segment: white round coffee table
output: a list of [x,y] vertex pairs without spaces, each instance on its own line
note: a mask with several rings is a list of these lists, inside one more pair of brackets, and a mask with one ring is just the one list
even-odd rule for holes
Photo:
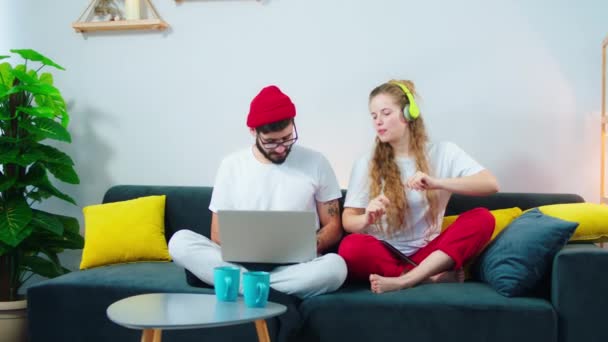
[[206,328],[240,324],[253,321],[256,327],[259,342],[269,342],[270,339],[265,319],[280,315],[286,311],[286,306],[269,301],[265,308],[250,308],[245,305],[242,297],[238,298],[236,302],[222,302],[217,300],[214,294],[159,293],[132,296],[118,301],[110,305],[107,310],[107,315],[111,321],[124,327],[143,330],[141,342],[161,342],[162,330],[173,329],[185,329]]

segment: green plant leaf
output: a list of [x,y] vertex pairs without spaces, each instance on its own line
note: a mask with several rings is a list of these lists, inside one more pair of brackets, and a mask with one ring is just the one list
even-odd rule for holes
[[46,107],[26,107],[20,106],[18,107],[17,108],[17,112],[22,112],[32,116],[51,119],[55,117],[55,112],[52,108]]
[[6,244],[1,241],[0,242],[0,255],[3,255],[8,253],[8,252],[14,248],[15,247],[10,246]]
[[31,185],[35,186],[42,182],[46,179],[46,170],[41,163],[33,163],[27,170],[25,176],[21,180],[22,185]]
[[62,247],[66,249],[82,249],[84,246],[84,237],[77,232],[73,232],[67,231],[64,233],[65,239],[63,242]]
[[67,248],[72,249],[82,249],[84,246],[84,237],[78,232],[66,232],[66,239],[69,243],[69,247],[65,247]]
[[26,167],[35,162],[42,160],[44,156],[43,152],[35,148],[29,148],[23,152],[18,156],[17,163],[19,165]]
[[10,58],[10,56],[2,55],[0,55],[0,61],[1,59]]
[[7,107],[0,105],[0,128],[2,131],[6,131],[6,127],[8,126],[8,122],[7,121],[12,119]]
[[18,155],[19,151],[18,148],[13,145],[4,143],[0,143],[0,164],[4,165],[5,164],[13,163],[17,163]]
[[26,180],[23,185],[31,185],[38,188],[27,194],[27,198],[38,201],[54,196],[76,205],[76,202],[69,196],[63,193],[53,186],[48,177],[46,172],[47,168],[47,164],[35,163],[29,168],[25,178]]
[[45,178],[42,182],[38,184],[39,191],[44,191],[56,197],[65,201],[73,204],[76,205],[76,204],[75,200],[68,195],[65,194],[60,191],[51,184],[51,183],[46,176]]
[[71,142],[71,137],[69,132],[60,124],[50,119],[38,117],[39,118],[33,118],[28,121],[22,121],[19,123],[19,127],[24,129],[32,134],[41,135],[42,137],[66,142]]
[[80,228],[79,223],[77,219],[73,217],[65,216],[57,214],[54,214],[55,216],[62,224],[66,233],[75,234],[79,235],[79,232]]
[[7,88],[11,88],[13,85],[14,76],[12,74],[12,69],[13,69],[10,63],[6,62],[0,64],[0,82]]
[[53,95],[54,96],[40,95],[35,95],[35,101],[38,106],[43,107],[48,107],[52,109],[56,113],[63,114],[66,110],[66,106],[65,102],[61,96]]
[[61,151],[51,146],[46,145],[42,144],[38,144],[36,148],[44,154],[43,160],[49,163],[59,164],[66,165],[74,165],[73,160],[68,155]]
[[56,178],[66,183],[73,184],[79,184],[80,182],[79,178],[72,165],[67,165],[58,164],[50,163],[45,163],[47,170],[51,172]]
[[61,248],[54,248],[44,247],[40,249],[40,253],[44,254],[48,259],[50,261],[59,269],[63,268],[62,267],[59,258],[57,254],[58,253],[62,252],[64,250]]
[[30,251],[37,252],[44,250],[51,252],[59,253],[66,249],[81,249],[84,244],[84,238],[77,233],[69,232],[64,229],[64,234],[60,236],[55,235],[43,230],[35,230],[22,244],[23,248]]
[[47,107],[53,109],[55,116],[61,118],[61,123],[63,127],[67,128],[69,121],[69,116],[67,112],[67,107],[65,101],[61,95],[62,94],[56,94],[51,96],[41,95],[34,95],[35,102],[38,106],[43,107]]
[[65,109],[65,102],[59,90],[52,85],[47,83],[40,82],[35,85],[36,86],[41,88],[39,89],[33,89],[37,92],[33,95],[41,95],[48,96],[59,105],[62,105]]
[[31,69],[27,71],[27,74],[38,82],[39,82],[38,73],[34,70]]
[[22,91],[19,87],[16,86],[16,87],[7,88],[6,87],[4,91],[0,90],[0,99],[2,99],[11,95],[18,93]]
[[35,102],[39,107],[43,107],[52,109],[55,117],[61,118],[61,123],[63,127],[67,128],[67,124],[69,121],[69,116],[67,113],[67,108],[64,99],[59,95],[48,96],[44,95],[34,95]]
[[37,83],[31,84],[21,84],[14,87],[17,89],[28,92],[34,95],[44,95],[53,97],[57,97],[62,98],[57,88],[53,86],[35,81]]
[[32,75],[27,73],[27,72],[24,68],[20,68],[21,64],[20,66],[14,68],[12,71],[13,76],[18,79],[21,83],[20,82],[19,86],[30,85],[34,85],[41,84],[38,80],[37,78]]
[[14,175],[10,177],[2,174],[1,176],[0,174],[0,192],[2,192],[8,189],[15,184],[17,177]]
[[59,268],[51,261],[45,258],[37,256],[25,256],[23,262],[24,266],[32,272],[41,276],[49,278],[53,278],[64,274],[63,269]]
[[23,197],[0,202],[0,241],[1,241],[11,246],[17,246],[31,231],[29,224],[32,218],[32,211]]
[[30,49],[11,49],[10,52],[19,54],[22,58],[27,59],[33,61],[38,61],[45,65],[54,67],[61,70],[65,70],[65,69],[48,58],[34,50]]
[[61,122],[64,127],[67,128],[68,124],[69,126],[70,118],[67,112],[64,112],[64,113],[61,118]]
[[34,209],[31,224],[35,226],[46,230],[58,236],[62,236],[64,232],[64,228],[62,223],[60,221],[55,215],[42,211]]
[[53,75],[50,73],[42,73],[40,76],[39,81],[42,83],[50,85],[53,85],[54,81]]
[[44,198],[45,199],[52,197],[53,195],[47,191],[38,189],[39,190],[35,190],[27,194],[27,198],[33,200],[37,202],[41,202]]
[[55,246],[48,246],[46,247],[45,247],[44,251],[40,251],[43,252],[46,256],[47,254],[48,253],[56,253],[56,254],[60,253],[64,251],[64,248],[60,248]]

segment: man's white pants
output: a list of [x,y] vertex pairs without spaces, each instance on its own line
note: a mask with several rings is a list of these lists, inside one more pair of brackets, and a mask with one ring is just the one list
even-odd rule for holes
[[[276,290],[303,298],[314,296],[337,290],[345,281],[347,274],[347,268],[344,260],[337,254],[329,253],[308,262],[278,267],[270,272],[270,286]],[[231,265],[241,268],[241,272],[247,271],[243,266],[222,261],[220,246],[204,236],[189,230],[180,230],[173,235],[168,244],[170,255],[175,263],[187,269],[207,284],[213,285],[214,267]]]

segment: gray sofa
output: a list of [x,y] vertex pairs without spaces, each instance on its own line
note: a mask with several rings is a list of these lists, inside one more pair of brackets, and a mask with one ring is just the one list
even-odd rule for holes
[[[288,305],[289,313],[267,320],[272,340],[333,341],[476,341],[543,342],[608,341],[608,332],[603,327],[605,314],[608,309],[608,297],[605,293],[608,288],[608,251],[589,245],[568,245],[555,256],[551,277],[536,297],[504,298],[486,284],[474,281],[457,284],[422,285],[408,290],[379,295],[372,294],[364,284],[346,284],[337,292],[301,301],[275,292],[270,298]],[[188,285],[184,270],[172,263],[142,262],[115,265],[74,272],[34,285],[28,289],[28,312],[30,340],[34,342],[51,341],[139,341],[140,332],[115,325],[106,317],[106,309],[114,301],[137,294],[157,292],[213,293],[213,288]],[[107,190],[103,203],[125,200],[149,195],[166,194],[166,234],[167,240],[177,229],[188,228],[209,236],[210,214],[208,208],[212,187],[132,186],[117,186]],[[546,204],[583,201],[580,196],[568,194],[499,193],[485,198],[452,196],[446,215],[456,214],[479,206],[495,209],[517,206],[524,209]],[[207,329],[164,331],[162,341],[256,341],[254,324],[243,324],[238,326]]]

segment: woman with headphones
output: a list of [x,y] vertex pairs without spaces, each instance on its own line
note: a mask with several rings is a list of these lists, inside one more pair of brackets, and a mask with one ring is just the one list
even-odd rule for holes
[[463,265],[482,250],[490,239],[494,229],[495,220],[486,208],[477,208],[464,213],[446,230],[441,234],[442,219],[451,194],[488,195],[498,191],[498,183],[493,175],[457,146],[448,142],[430,143],[428,139],[423,120],[415,100],[416,94],[414,84],[409,80],[392,80],[373,89],[369,97],[369,108],[376,135],[374,151],[356,161],[352,170],[343,212],[343,224],[346,231],[352,233],[343,239],[338,252],[346,261],[350,280],[370,280],[372,292],[380,293],[412,287],[423,282],[455,282],[464,280]]

